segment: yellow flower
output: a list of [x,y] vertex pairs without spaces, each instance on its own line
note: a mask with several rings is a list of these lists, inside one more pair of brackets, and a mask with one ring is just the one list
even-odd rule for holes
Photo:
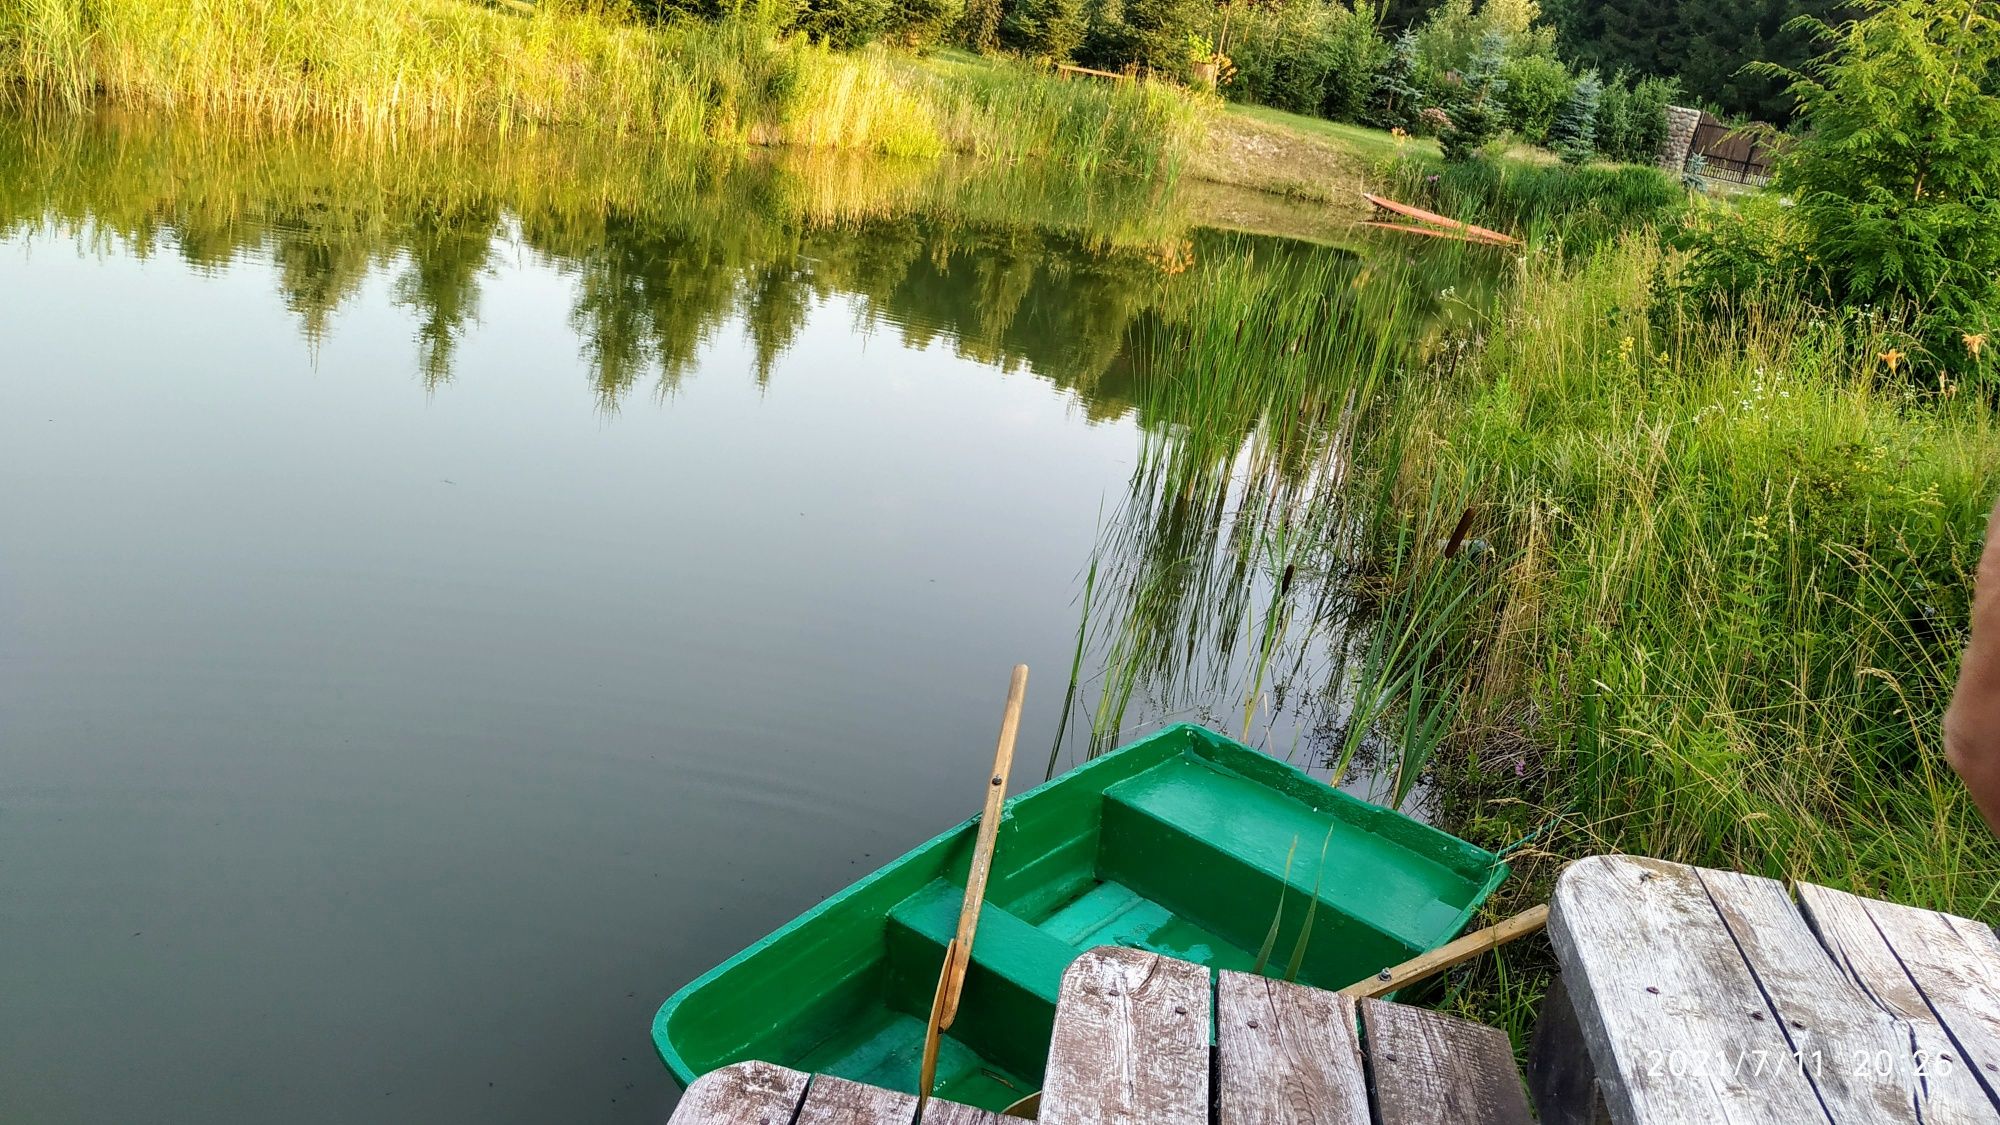
[[1976,359],[1980,357],[1983,347],[1987,340],[1987,333],[1967,333],[1962,335],[1963,342],[1971,356]]
[[1878,358],[1887,365],[1892,374],[1896,372],[1906,355],[1900,350],[1893,347],[1887,351],[1880,354]]

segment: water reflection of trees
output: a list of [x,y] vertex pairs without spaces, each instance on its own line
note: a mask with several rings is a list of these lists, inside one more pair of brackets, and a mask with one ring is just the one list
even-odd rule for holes
[[767,382],[819,303],[846,295],[870,326],[891,328],[914,347],[944,342],[962,356],[1030,371],[1077,391],[1094,415],[1118,414],[1130,407],[1129,366],[1118,359],[1137,319],[1169,298],[1175,275],[1161,263],[1186,256],[1184,228],[1148,185],[1076,184],[941,165],[804,164],[520,137],[381,149],[308,136],[254,137],[108,118],[85,122],[0,122],[0,233],[45,223],[117,241],[142,256],[168,251],[207,271],[252,258],[272,263],[279,292],[309,341],[319,342],[372,275],[391,275],[393,299],[415,318],[416,368],[429,385],[453,378],[456,348],[478,319],[482,287],[501,247],[515,244],[575,279],[569,317],[596,396],[610,407],[645,385],[670,393],[721,331],[742,331],[750,343],[752,377]]

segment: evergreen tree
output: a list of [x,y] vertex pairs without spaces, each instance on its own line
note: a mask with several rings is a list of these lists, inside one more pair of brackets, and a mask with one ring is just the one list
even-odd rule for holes
[[1498,97],[1506,85],[1499,75],[1505,59],[1505,38],[1499,31],[1488,31],[1484,36],[1462,79],[1461,95],[1449,112],[1453,125],[1440,134],[1440,144],[1446,161],[1459,162],[1475,158],[1486,143],[1498,133],[1503,122]]
[[1588,161],[1595,152],[1597,121],[1604,86],[1594,70],[1579,78],[1568,101],[1550,133],[1551,143],[1566,164],[1580,165]]
[[990,51],[997,44],[1001,15],[1001,0],[967,0],[961,24],[961,35],[966,47],[978,52]]
[[1421,109],[1421,93],[1417,85],[1418,45],[1415,33],[1406,29],[1397,37],[1387,60],[1377,74],[1367,121],[1379,127],[1412,129],[1416,115]]
[[1007,49],[1031,56],[1066,62],[1072,58],[1081,44],[1085,33],[1086,19],[1081,0],[1014,0],[1005,11],[1000,27],[1000,42]]

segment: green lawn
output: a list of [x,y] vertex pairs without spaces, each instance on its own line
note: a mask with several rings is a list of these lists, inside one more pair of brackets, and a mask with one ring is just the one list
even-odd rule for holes
[[1287,129],[1337,144],[1372,164],[1404,152],[1435,158],[1440,156],[1440,150],[1433,140],[1414,138],[1400,141],[1387,131],[1296,114],[1264,106],[1230,102],[1226,111],[1269,125]]

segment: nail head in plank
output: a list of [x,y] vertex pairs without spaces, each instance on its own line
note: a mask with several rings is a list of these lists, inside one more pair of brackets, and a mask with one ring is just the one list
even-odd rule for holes
[[1353,998],[1239,972],[1221,972],[1217,984],[1217,1031],[1219,1062],[1219,1125],[1371,1125],[1366,1080],[1356,1030],[1356,1013]]
[[1498,1029],[1420,1009],[1367,998],[1359,1002],[1381,1125],[1529,1125],[1532,1119],[1508,1038]]
[[1852,894],[1802,882],[1796,888],[1803,913],[1833,961],[1877,1007],[1889,1015],[1909,1038],[1905,1050],[1922,1072],[1923,1120],[1936,1125],[1994,1125],[2000,1118],[1988,1092],[1949,1037],[1893,949],[1868,913],[1868,901]]
[[797,1118],[797,1125],[908,1125],[915,1118],[916,1100],[914,1096],[826,1075],[817,1075],[813,1079]]
[[[1810,1084],[1794,1067],[1755,1075],[1736,1061],[1746,1057],[1787,1058],[1790,1050],[1738,948],[1691,867],[1628,856],[1596,856],[1573,862],[1560,877],[1552,904],[1549,933],[1611,1116],[1621,1123],[1661,1121],[1729,1121],[1747,1125],[1798,1125],[1829,1120]],[[1763,1010],[1768,1018],[1753,1021],[1747,1014]]]
[[750,1061],[727,1066],[698,1078],[688,1088],[670,1120],[670,1125],[791,1125],[809,1078],[807,1074],[764,1062]]
[[1209,1102],[1210,979],[1207,968],[1137,950],[1101,946],[1080,956],[1064,974],[1047,1067],[1039,1121],[1044,1125],[1092,1125],[1142,1122],[1146,1125],[1207,1125]]

